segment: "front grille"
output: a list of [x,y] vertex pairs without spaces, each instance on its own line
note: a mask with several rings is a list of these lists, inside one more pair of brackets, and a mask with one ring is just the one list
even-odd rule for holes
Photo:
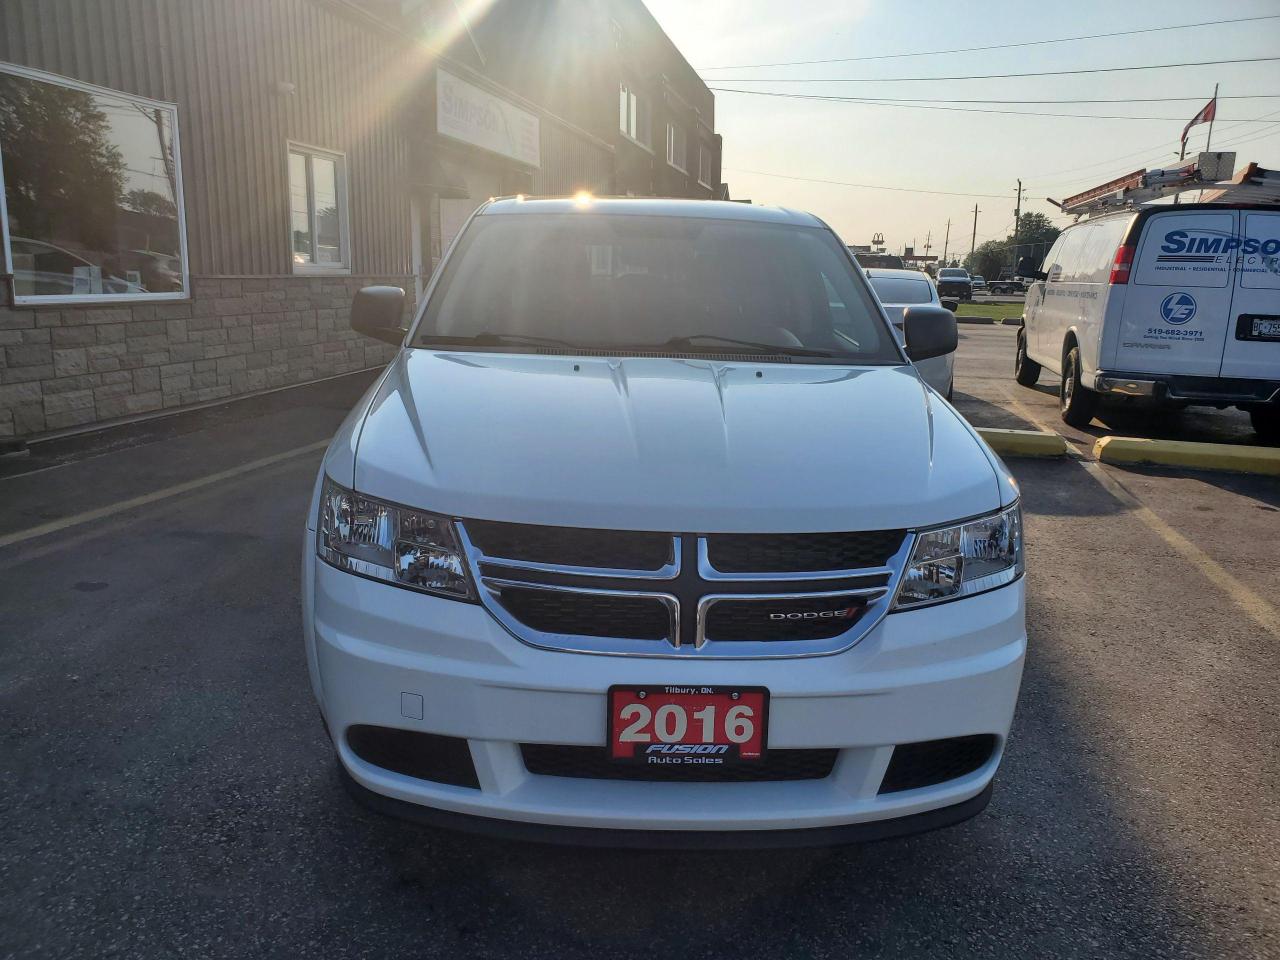
[[[710,606],[705,621],[705,637],[710,640],[737,641],[793,641],[827,639],[838,636],[851,628],[861,617],[866,608],[865,599],[845,596],[778,600],[720,600]],[[835,614],[825,617],[820,614]]]
[[467,741],[463,739],[409,730],[371,725],[353,725],[346,730],[347,745],[365,763],[421,780],[479,789],[479,784]]
[[547,526],[489,521],[468,520],[464,526],[472,542],[488,557],[569,566],[644,571],[657,571],[673,561],[673,540],[669,534]]
[[823,779],[831,774],[838,753],[837,749],[813,749],[769,750],[761,761],[714,765],[701,764],[675,765],[631,765],[612,761],[603,747],[522,744],[521,749],[526,769],[535,775],[600,780],[680,782],[767,782]]
[[669,637],[672,629],[668,608],[659,600],[643,597],[632,597],[503,586],[500,591],[501,601],[509,613],[526,626],[541,633],[617,637],[644,640],[662,640]]
[[883,794],[936,785],[964,776],[979,769],[989,761],[996,744],[996,737],[992,735],[975,735],[970,736],[896,745],[879,790]]
[[898,550],[906,533],[902,529],[859,532],[796,534],[718,534],[707,537],[707,554],[712,567],[723,573],[785,573],[818,572],[883,567]]

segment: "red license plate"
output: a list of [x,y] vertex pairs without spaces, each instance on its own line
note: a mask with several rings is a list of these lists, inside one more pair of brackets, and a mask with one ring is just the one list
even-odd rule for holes
[[730,762],[762,760],[767,747],[768,690],[760,687],[667,686],[612,686],[608,692],[607,742],[612,760],[641,764],[688,765],[717,765]]

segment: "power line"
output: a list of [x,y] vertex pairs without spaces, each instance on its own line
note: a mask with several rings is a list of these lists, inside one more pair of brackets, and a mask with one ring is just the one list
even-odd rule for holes
[[[948,99],[916,97],[879,97],[865,96],[854,98],[831,98],[855,100],[859,102],[882,102],[892,104],[934,103],[945,104],[991,104],[1050,105],[1166,102],[1200,102],[1204,100],[1204,93],[1185,97],[1095,99],[1073,99],[1039,100],[1019,98],[1014,100],[1002,99]],[[1259,94],[1255,95],[1219,95],[1218,100],[1249,99],[1280,99],[1280,94]],[[729,88],[710,87],[711,90],[728,90]],[[732,91],[730,92],[757,93],[761,91]],[[790,96],[803,96],[798,93]]]
[[[1102,115],[1010,110],[983,108],[937,106],[923,103],[885,102],[872,99],[809,94],[797,94],[774,91],[743,90],[733,88],[709,87],[713,92],[808,100],[812,100],[904,109],[938,110],[942,111],[1041,117],[1143,121],[1182,122],[1186,117],[1154,117],[1123,115]],[[1255,120],[1245,120],[1237,122],[1260,122]]]
[[942,191],[917,188],[907,188],[866,184],[779,174],[747,169],[726,167],[725,170],[729,172],[750,174],[773,178],[867,189],[954,196],[991,198],[998,199],[1013,199],[1004,194]]
[[717,78],[717,82],[821,83],[868,83],[948,81],[1002,79],[1126,72],[1218,65],[1278,61],[1280,57],[1255,57],[1249,58],[1187,62],[1049,71],[980,75],[913,77],[869,78],[862,77],[848,78]]
[[925,56],[933,56],[1062,43],[1201,27],[1222,25],[1280,18],[1280,14],[1274,14],[1223,20],[1209,21],[1153,27],[1097,34],[1027,41],[963,48],[854,57],[755,64],[741,64],[699,68],[701,70],[746,69],[787,66],[870,61]]

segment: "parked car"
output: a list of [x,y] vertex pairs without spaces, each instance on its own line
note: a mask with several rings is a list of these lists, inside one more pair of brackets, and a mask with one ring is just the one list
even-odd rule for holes
[[1026,646],[1021,510],[1008,470],[963,419],[928,388],[913,364],[955,351],[955,316],[930,302],[907,308],[901,345],[864,277],[832,231],[809,214],[722,202],[643,199],[505,200],[484,203],[454,240],[406,333],[398,287],[367,287],[354,298],[352,327],[402,347],[332,440],[315,483],[303,552],[303,626],[312,685],[349,789],[374,808],[435,823],[513,835],[592,843],[755,846],[886,837],[961,821],[986,805],[1014,712]]
[[895,255],[859,252],[852,251],[859,265],[866,269],[872,268],[891,269],[906,269],[906,264],[902,257]]
[[63,296],[105,294],[129,294],[147,292],[140,283],[128,281],[103,270],[85,258],[53,244],[25,237],[14,236],[9,240],[13,263],[13,282],[15,296]]
[[1249,412],[1255,431],[1269,442],[1280,440],[1280,212],[1274,205],[1226,206],[1209,203],[1131,209],[1086,220],[1065,229],[1044,260],[1045,269],[1027,294],[1024,324],[1018,335],[1015,375],[1019,384],[1034,386],[1044,369],[1059,377],[1061,416],[1067,423],[1083,427],[1093,419],[1100,397],[1109,395],[1169,406],[1236,406]]
[[971,284],[973,292],[985,292],[987,284],[983,276],[975,274],[971,276]]
[[1012,271],[1007,270],[1002,272],[999,278],[990,282],[987,286],[987,292],[991,294],[1004,295],[1021,294],[1025,292],[1028,283],[1026,279],[1012,275]]
[[971,300],[973,289],[970,276],[967,271],[962,268],[951,268],[943,267],[938,270],[937,281],[938,292],[941,297],[952,298],[964,301]]
[[[904,342],[903,319],[907,307],[924,304],[943,306],[954,312],[958,305],[956,300],[941,301],[934,282],[928,275],[918,271],[870,269],[866,273],[872,288],[889,318],[898,332],[900,340]],[[918,362],[917,366],[927,383],[951,401],[953,388],[954,352]]]

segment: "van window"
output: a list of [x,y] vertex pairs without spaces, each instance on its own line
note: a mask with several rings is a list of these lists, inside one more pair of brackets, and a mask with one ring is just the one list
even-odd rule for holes
[[1081,247],[1073,278],[1074,282],[1105,283],[1109,280],[1111,267],[1114,263],[1116,251],[1122,240],[1131,218],[1127,217],[1117,217],[1086,225],[1084,229],[1085,239]]
[[1049,282],[1071,282],[1075,276],[1080,253],[1084,243],[1086,223],[1068,228],[1060,238],[1053,251],[1053,259],[1046,270]]

